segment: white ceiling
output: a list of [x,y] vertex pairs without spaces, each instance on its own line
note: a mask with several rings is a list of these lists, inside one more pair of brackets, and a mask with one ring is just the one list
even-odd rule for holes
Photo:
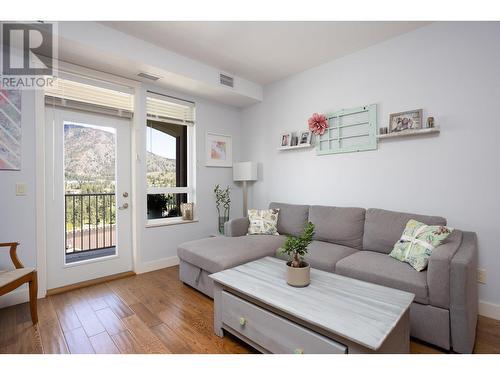
[[320,22],[266,22],[262,21],[232,22],[200,21],[127,22],[102,22],[102,24],[156,45],[223,70],[227,73],[233,74],[264,85],[373,45],[428,24],[428,22],[405,21],[401,22],[346,22],[342,21]]

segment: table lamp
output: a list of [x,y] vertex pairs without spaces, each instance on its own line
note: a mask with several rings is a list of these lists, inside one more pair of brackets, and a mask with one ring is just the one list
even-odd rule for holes
[[233,181],[241,181],[243,184],[243,214],[246,218],[248,209],[247,207],[248,201],[248,191],[247,182],[252,181],[256,181],[258,173],[258,166],[256,162],[247,161],[249,162],[241,162],[233,164]]

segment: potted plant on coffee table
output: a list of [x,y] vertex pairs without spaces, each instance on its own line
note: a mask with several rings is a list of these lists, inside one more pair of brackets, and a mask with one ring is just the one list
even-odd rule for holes
[[280,249],[281,253],[289,255],[290,260],[287,264],[287,283],[292,286],[299,287],[303,287],[309,285],[310,281],[310,265],[302,259],[308,252],[307,246],[312,242],[314,234],[314,223],[308,222],[302,235],[297,237],[293,236],[288,236],[286,241],[282,248]]

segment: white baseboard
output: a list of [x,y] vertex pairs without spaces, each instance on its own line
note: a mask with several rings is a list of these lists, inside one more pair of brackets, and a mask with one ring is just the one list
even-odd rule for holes
[[478,308],[479,315],[498,320],[500,320],[500,305],[482,301],[479,301],[479,310]]
[[19,304],[24,303],[29,301],[29,293],[28,288],[21,287],[11,292],[0,297],[0,308],[6,307]]
[[144,262],[139,265],[135,271],[138,274],[149,272],[164,268],[175,266],[179,264],[179,258],[176,256],[171,256],[173,257],[169,257],[156,260],[147,262]]

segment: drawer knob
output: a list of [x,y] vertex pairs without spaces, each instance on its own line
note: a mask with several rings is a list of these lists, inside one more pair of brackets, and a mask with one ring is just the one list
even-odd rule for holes
[[241,326],[245,326],[246,322],[246,319],[244,317],[240,317],[239,319],[239,323]]
[[294,354],[304,354],[304,350],[299,348],[297,348],[294,350]]

